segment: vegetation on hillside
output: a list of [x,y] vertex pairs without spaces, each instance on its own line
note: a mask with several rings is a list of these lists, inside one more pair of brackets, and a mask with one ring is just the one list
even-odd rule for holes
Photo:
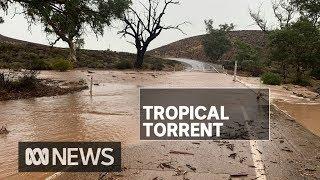
[[[310,84],[314,86],[320,78],[320,26],[319,22],[320,18],[320,4],[318,0],[277,0],[272,3],[273,13],[279,25],[275,28],[270,28],[268,20],[261,16],[261,8],[256,11],[250,9],[250,14],[253,19],[261,29],[263,31],[234,31],[226,32],[227,36],[217,34],[214,38],[208,38],[208,35],[197,36],[178,41],[168,45],[153,50],[149,53],[162,57],[173,57],[188,58],[214,62],[223,64],[226,69],[233,70],[236,59],[238,61],[239,73],[254,76],[260,76],[267,73],[275,74],[280,78],[282,83],[291,83],[306,86]],[[223,51],[223,55],[215,52],[225,46],[228,42],[225,38],[226,36],[231,43],[231,49]],[[213,47],[207,48],[209,43]],[[221,36],[223,40],[217,41]],[[279,82],[277,77],[277,83]]]
[[320,68],[320,26],[319,22],[320,14],[320,3],[316,0],[279,0],[273,2],[273,9],[274,15],[278,21],[279,26],[274,29],[268,28],[267,25],[268,20],[263,19],[260,14],[260,10],[256,13],[250,12],[250,14],[260,28],[268,34],[268,57],[271,63],[269,70],[281,74],[283,81],[305,86],[311,85],[312,78],[314,79],[318,79],[317,74]]
[[23,8],[23,12],[29,23],[39,24],[43,25],[45,33],[49,36],[53,36],[55,40],[50,42],[51,45],[56,44],[60,39],[69,45],[69,60],[73,63],[77,62],[76,49],[81,47],[84,43],[84,39],[82,37],[86,30],[90,29],[97,35],[103,35],[105,25],[110,25],[113,19],[117,19],[123,16],[124,11],[128,8],[131,1],[127,0],[114,0],[110,1],[98,0],[93,1],[91,0],[73,0],[57,1],[53,0],[49,1],[37,0],[30,0],[26,1],[18,0],[12,0],[1,3],[6,5],[14,3],[19,5]]
[[[50,70],[54,69],[59,70],[67,70],[71,68],[71,65],[74,68],[85,68],[108,69],[132,69],[135,59],[135,55],[130,53],[118,52],[111,51],[109,50],[105,51],[85,50],[77,50],[78,60],[74,66],[64,61],[68,58],[68,49],[58,48],[41,45],[30,43],[21,43],[15,42],[11,43],[7,42],[0,42],[0,68],[21,69],[46,70]],[[153,57],[148,55],[145,60],[145,63],[143,67],[146,70],[151,70],[155,69],[160,70],[172,70],[174,69],[179,70],[183,69],[183,65],[179,62],[175,61],[171,61]],[[156,66],[159,68],[154,68]]]

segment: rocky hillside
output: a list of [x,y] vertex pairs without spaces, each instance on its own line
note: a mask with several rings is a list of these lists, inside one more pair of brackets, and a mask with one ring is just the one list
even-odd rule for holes
[[[199,36],[196,36],[177,41],[173,43],[160,47],[150,51],[149,53],[156,56],[163,57],[169,57],[186,58],[202,60],[209,60],[209,58],[205,55],[202,44],[202,38],[204,38],[204,34]],[[235,42],[236,38],[240,40],[263,50],[265,49],[267,42],[267,36],[264,32],[260,31],[252,30],[246,30],[242,31],[233,31],[228,34],[232,42]],[[229,60],[233,58],[235,54],[235,48],[233,48],[223,56],[222,60]]]

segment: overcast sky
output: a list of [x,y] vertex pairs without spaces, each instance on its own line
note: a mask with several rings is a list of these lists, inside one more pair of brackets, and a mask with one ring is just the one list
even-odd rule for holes
[[[252,30],[259,29],[253,22],[249,15],[248,10],[249,8],[256,9],[261,5],[262,11],[262,15],[270,22],[270,26],[275,26],[275,20],[272,15],[271,0],[181,0],[179,6],[170,7],[166,14],[165,21],[167,25],[174,25],[186,21],[192,23],[183,27],[183,29],[187,35],[182,34],[177,31],[167,31],[163,33],[150,45],[149,50],[187,37],[198,35],[205,33],[204,19],[213,19],[216,26],[225,23],[234,23],[236,26],[236,30]],[[23,15],[17,15],[13,17],[9,14],[15,8],[11,8],[8,16],[5,16],[5,23],[0,24],[0,34],[10,37],[27,41],[44,44],[48,44],[48,41],[41,25],[33,25],[31,28],[31,33],[28,29],[28,24]],[[126,40],[130,40],[130,38],[126,39],[117,34],[117,27],[122,27],[118,22],[113,23],[114,28],[105,28],[105,35],[97,40],[96,36],[88,31],[84,37],[85,41],[85,48],[90,49],[105,50],[109,48],[116,51],[124,51],[135,52],[135,49],[133,45],[128,43]],[[59,42],[56,46],[65,47],[67,46],[64,42]],[[134,3],[137,0],[133,0]]]

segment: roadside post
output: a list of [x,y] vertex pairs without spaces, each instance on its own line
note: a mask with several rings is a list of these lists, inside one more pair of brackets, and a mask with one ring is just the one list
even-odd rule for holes
[[237,60],[235,61],[234,72],[234,77],[233,81],[236,82],[237,80]]
[[93,76],[91,76],[90,85],[90,96],[92,96],[92,92],[93,82]]

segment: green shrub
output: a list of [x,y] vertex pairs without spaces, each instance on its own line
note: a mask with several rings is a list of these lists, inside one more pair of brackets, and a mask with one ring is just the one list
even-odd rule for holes
[[296,79],[292,81],[293,84],[303,86],[310,86],[311,85],[310,78],[299,78],[301,79]]
[[273,73],[269,72],[266,72],[268,73],[264,73],[261,77],[261,81],[262,80],[264,84],[273,85],[280,85],[282,82],[281,76],[278,74]]
[[13,62],[9,64],[11,65],[7,66],[11,68],[10,69],[17,71],[18,71],[24,68],[24,64],[20,62]]
[[318,80],[320,80],[320,67],[316,68],[311,71],[311,76],[317,79]]
[[70,61],[60,58],[62,59],[57,59],[53,61],[52,65],[52,69],[54,70],[61,71],[66,71],[72,69],[72,63]]
[[119,61],[115,64],[115,68],[118,69],[124,70],[125,69],[132,69],[133,67],[132,63],[128,60],[121,60]]
[[223,61],[222,63],[224,68],[227,70],[233,70],[234,68],[235,62],[233,61]]
[[242,61],[240,66],[242,70],[250,72],[251,75],[255,77],[259,77],[262,73],[263,72],[262,69],[261,65],[258,62],[250,60],[246,60]]
[[151,70],[161,71],[162,70],[165,68],[165,64],[164,66],[163,62],[158,61],[154,61],[150,66]]
[[29,69],[34,70],[47,70],[51,69],[51,67],[50,63],[49,63],[46,61],[42,59],[33,59],[30,64]]
[[82,67],[85,67],[99,69],[105,68],[104,64],[102,63],[104,62],[100,62],[94,61],[92,62],[90,62],[84,66]]

